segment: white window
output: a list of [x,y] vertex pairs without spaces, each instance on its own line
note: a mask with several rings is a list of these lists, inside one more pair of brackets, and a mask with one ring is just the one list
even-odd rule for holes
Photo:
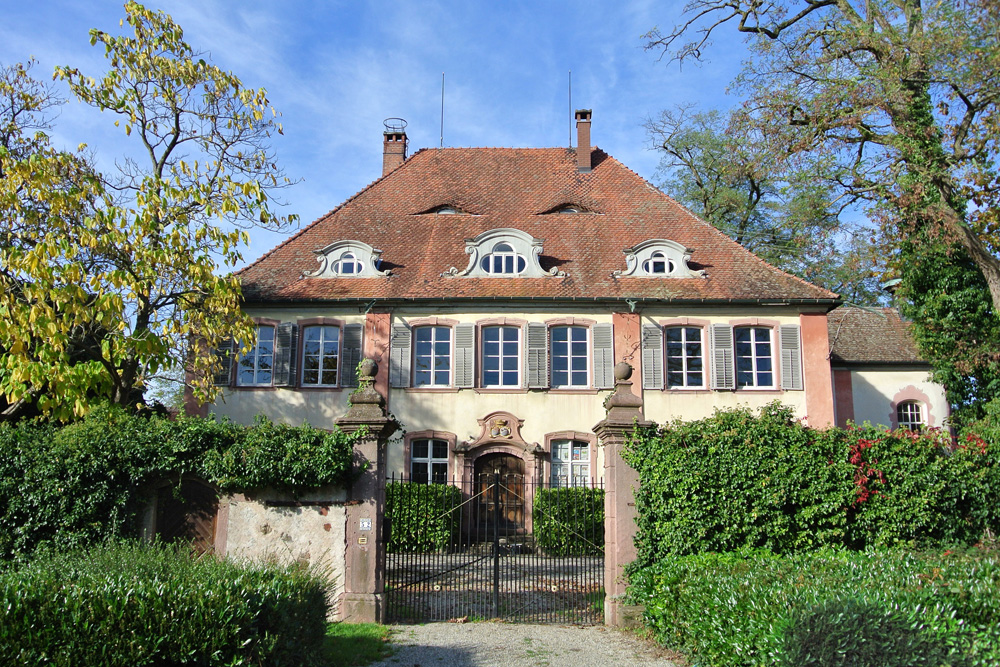
[[590,446],[587,442],[575,440],[554,440],[551,447],[551,487],[584,486],[588,485],[590,478]]
[[643,270],[646,274],[657,275],[665,275],[673,272],[673,263],[667,259],[663,252],[656,251],[651,254],[650,258],[643,262]]
[[363,271],[364,267],[360,260],[351,252],[344,252],[338,261],[334,263],[334,272],[340,275],[360,275]]
[[754,387],[769,388],[774,387],[774,381],[772,331],[769,327],[734,327],[736,374],[736,387]]
[[309,326],[304,329],[303,342],[302,371],[302,386],[337,386],[338,372],[340,356],[340,328],[336,326]]
[[555,326],[550,329],[551,363],[551,386],[555,388],[566,387],[590,387],[589,371],[588,328],[581,326]]
[[427,484],[428,483],[446,483],[448,479],[448,441],[437,439],[416,439],[411,442],[410,478],[412,482]]
[[482,328],[482,387],[520,387],[520,344],[521,328],[514,326],[488,326]]
[[702,329],[697,327],[686,327],[678,326],[665,328],[666,347],[667,383],[668,387],[705,387],[705,381],[703,359],[703,346]]
[[491,253],[486,255],[482,260],[481,266],[484,272],[491,275],[506,274],[519,274],[524,271],[526,264],[524,257],[516,252],[510,244],[503,242],[495,245]]
[[451,328],[443,326],[426,326],[416,328],[414,332],[415,344],[414,348],[413,387],[437,386],[445,387],[450,385],[451,379]]
[[926,423],[924,417],[922,404],[914,400],[907,400],[899,403],[896,408],[897,416],[897,423],[899,428],[911,430],[920,430]]
[[245,355],[241,356],[238,363],[237,382],[239,386],[268,386],[272,385],[273,375],[275,338],[275,326],[260,326],[257,330],[257,338],[256,345]]

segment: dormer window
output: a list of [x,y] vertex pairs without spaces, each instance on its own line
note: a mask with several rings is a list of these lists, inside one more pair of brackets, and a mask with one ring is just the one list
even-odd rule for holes
[[581,212],[581,209],[575,206],[570,205],[559,208],[556,212],[558,213],[563,214],[577,213]]
[[363,264],[357,259],[353,253],[349,252],[345,252],[337,262],[333,265],[334,272],[340,275],[352,275],[361,274],[363,270]]
[[554,268],[546,272],[539,264],[539,257],[542,252],[542,241],[520,230],[509,228],[499,228],[484,232],[473,238],[465,240],[465,251],[469,256],[469,263],[463,271],[454,266],[440,275],[447,277],[531,277],[562,276],[566,274]]
[[591,214],[595,212],[588,207],[576,202],[568,201],[560,204],[543,212],[542,215],[557,214],[583,214],[581,213]]
[[647,274],[668,274],[673,272],[674,266],[672,262],[666,258],[663,252],[657,251],[651,254],[650,258],[643,263],[643,272]]
[[455,214],[459,213],[458,209],[452,206],[447,205],[439,207],[432,212],[439,214]]
[[380,270],[382,251],[371,246],[361,241],[353,240],[342,240],[334,243],[320,250],[315,251],[320,267],[313,271],[303,271],[303,277],[314,278],[351,278],[388,276],[391,272]]
[[482,260],[481,265],[484,272],[488,274],[520,274],[525,270],[526,264],[524,257],[520,255],[507,243],[498,243],[493,247],[493,251],[485,256]]
[[704,277],[704,270],[691,270],[688,264],[693,251],[674,241],[663,239],[650,239],[625,250],[626,269],[613,271],[613,276],[676,278]]

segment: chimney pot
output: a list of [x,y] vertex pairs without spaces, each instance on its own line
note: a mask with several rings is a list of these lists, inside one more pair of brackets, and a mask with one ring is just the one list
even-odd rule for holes
[[592,110],[588,109],[578,109],[575,113],[576,124],[577,128],[577,143],[576,154],[578,171],[582,173],[590,172],[592,168],[591,147],[591,124]]
[[385,128],[383,146],[383,176],[402,165],[406,158],[408,141],[405,131],[407,122],[400,118],[390,118],[383,120]]

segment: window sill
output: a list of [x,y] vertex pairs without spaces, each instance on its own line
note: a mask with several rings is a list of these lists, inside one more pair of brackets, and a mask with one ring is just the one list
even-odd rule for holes
[[316,392],[341,392],[345,390],[345,387],[335,386],[299,386],[294,389],[303,392],[311,393]]
[[455,387],[447,387],[429,386],[427,387],[412,387],[394,388],[397,389],[402,389],[408,393],[456,393],[460,391],[460,389]]
[[235,385],[228,388],[234,391],[274,391],[279,388],[272,385]]
[[580,395],[597,395],[601,390],[589,387],[583,388],[575,388],[562,387],[558,388],[542,389],[542,391],[546,391],[546,393],[553,394]]
[[703,394],[709,394],[713,392],[713,390],[707,387],[669,387],[662,390],[665,393],[680,393]]
[[524,394],[528,393],[528,389],[520,387],[482,387],[474,389],[477,394]]

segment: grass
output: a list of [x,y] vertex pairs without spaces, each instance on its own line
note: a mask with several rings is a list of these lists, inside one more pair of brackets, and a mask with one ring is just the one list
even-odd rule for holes
[[324,651],[328,667],[354,667],[366,665],[386,658],[392,655],[394,651],[389,643],[390,629],[386,626],[368,623],[338,623],[329,623],[324,644]]

